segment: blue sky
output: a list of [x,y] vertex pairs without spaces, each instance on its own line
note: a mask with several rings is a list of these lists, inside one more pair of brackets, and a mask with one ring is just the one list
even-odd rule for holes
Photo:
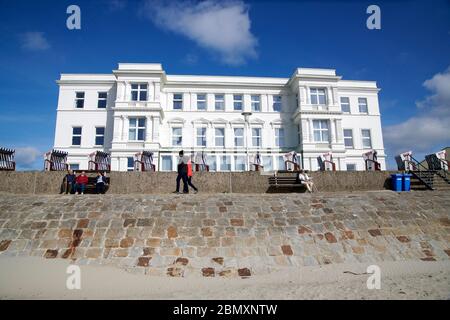
[[[42,152],[52,149],[58,90],[55,81],[61,73],[109,73],[121,62],[161,62],[168,74],[208,74],[289,77],[296,67],[314,67],[333,68],[346,79],[376,80],[381,88],[380,103],[386,150],[390,158],[390,167],[395,153],[411,149],[420,156],[450,145],[450,44],[450,1],[223,1],[211,0],[201,3],[197,1],[111,0],[73,0],[12,1],[0,0],[0,146],[18,148],[17,158],[20,169],[42,169]],[[67,30],[66,25],[66,8],[74,3],[81,8],[81,30]],[[376,3],[381,9],[381,30],[366,29],[366,7]]]

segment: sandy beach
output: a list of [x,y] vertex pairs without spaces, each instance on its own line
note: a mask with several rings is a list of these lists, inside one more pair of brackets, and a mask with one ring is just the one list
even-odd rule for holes
[[67,290],[66,285],[68,261],[59,260],[47,260],[30,257],[2,258],[0,260],[0,299],[7,299],[251,299],[450,299],[450,262],[386,262],[377,264],[381,269],[381,289],[367,290],[366,282],[369,276],[365,274],[368,264],[344,264],[295,268],[291,268],[263,276],[257,276],[247,279],[227,279],[196,277],[180,278],[172,278],[133,274],[118,268],[102,266],[81,266],[81,290]]

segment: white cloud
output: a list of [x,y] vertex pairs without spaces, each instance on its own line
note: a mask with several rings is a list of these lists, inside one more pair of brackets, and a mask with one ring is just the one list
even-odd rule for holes
[[234,65],[238,65],[243,63],[250,58],[255,58],[257,54],[256,50],[257,40],[251,32],[251,23],[247,5],[240,1],[229,1],[209,0],[198,2],[188,1],[174,1],[146,0],[143,13],[148,18],[158,27],[187,37],[201,47],[208,49],[219,55],[222,61],[227,64]]
[[27,32],[20,35],[20,40],[22,48],[27,50],[36,51],[42,51],[46,50],[50,48],[50,45],[43,32]]
[[431,91],[431,95],[427,96],[424,100],[417,102],[418,114],[399,124],[389,126],[385,128],[384,134],[387,147],[392,156],[405,151],[411,150],[415,153],[421,155],[435,152],[444,147],[450,146],[450,66],[446,71],[437,74],[430,79],[424,82],[424,87]]
[[18,167],[28,168],[32,167],[38,158],[39,157],[43,155],[43,153],[35,148],[33,147],[23,147],[21,148],[16,148],[15,151],[15,160]]

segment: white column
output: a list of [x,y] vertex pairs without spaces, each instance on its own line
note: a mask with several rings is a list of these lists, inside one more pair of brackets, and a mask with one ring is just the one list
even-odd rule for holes
[[120,116],[116,115],[114,117],[113,134],[113,140],[114,142],[120,140],[120,136],[121,122],[120,124],[121,119]]
[[152,138],[152,129],[153,125],[152,121],[151,116],[146,116],[146,136],[145,141],[147,142],[151,142]]
[[127,101],[131,100],[131,94],[129,95],[128,93],[130,89],[130,93],[131,91],[131,87],[128,82],[124,82],[123,90],[122,101]]
[[333,88],[329,87],[327,89],[327,103],[328,107],[330,105],[334,105],[334,99],[332,91],[332,89]]
[[330,119],[331,126],[330,130],[331,136],[331,142],[332,144],[336,143],[336,132],[335,119]]
[[154,83],[150,81],[148,82],[147,83],[148,87],[147,92],[147,101],[154,101]]
[[337,119],[336,122],[336,141],[339,143],[343,143],[343,136],[342,121],[341,119]]
[[128,117],[126,116],[121,116],[122,122],[121,131],[122,141],[126,141],[128,140],[127,133],[127,125]]
[[160,117],[158,116],[153,116],[152,119],[153,121],[152,126],[152,130],[153,142],[159,142],[159,133],[160,121]]
[[155,82],[154,85],[154,101],[159,102],[160,100],[160,90],[161,92],[160,82]]
[[306,86],[305,88],[305,92],[306,104],[310,104],[311,103],[310,98],[310,93],[309,86]]
[[312,119],[308,119],[308,133],[310,138],[309,139],[310,142],[314,142],[313,125]]
[[[302,119],[300,124],[302,132],[302,140],[303,138],[304,142],[309,142],[310,140],[310,138],[308,126],[308,121],[306,119]],[[303,141],[299,141],[299,143],[302,143]]]

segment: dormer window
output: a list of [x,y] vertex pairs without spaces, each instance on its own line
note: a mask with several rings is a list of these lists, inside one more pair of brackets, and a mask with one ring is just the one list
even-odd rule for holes
[[146,84],[132,84],[131,87],[131,100],[134,101],[147,101],[147,97],[148,85]]
[[326,105],[326,92],[324,88],[311,88],[310,91],[311,104],[314,105]]

